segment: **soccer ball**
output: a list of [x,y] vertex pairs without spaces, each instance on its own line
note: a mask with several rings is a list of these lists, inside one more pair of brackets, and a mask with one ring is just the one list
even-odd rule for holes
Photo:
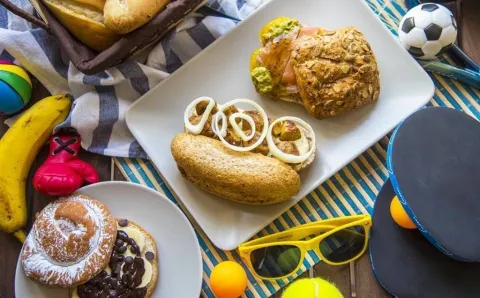
[[457,36],[457,25],[454,17],[450,10],[441,5],[433,3],[425,3],[412,8],[404,17],[399,24],[398,37],[403,46],[416,58],[424,60],[429,60],[434,58],[438,55],[443,53],[451,47],[455,43]]

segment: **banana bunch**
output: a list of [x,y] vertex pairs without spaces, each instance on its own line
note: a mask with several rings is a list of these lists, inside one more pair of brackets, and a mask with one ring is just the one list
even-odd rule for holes
[[23,113],[9,129],[0,140],[0,231],[13,234],[16,238],[22,242],[25,240],[26,236],[23,230],[27,222],[26,183],[31,166],[41,148],[45,145],[52,133],[55,127],[66,119],[70,110],[71,104],[71,97],[68,95],[55,95],[40,100]]

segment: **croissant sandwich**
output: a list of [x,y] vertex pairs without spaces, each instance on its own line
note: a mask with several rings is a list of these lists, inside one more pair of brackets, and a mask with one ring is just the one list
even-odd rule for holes
[[[221,105],[208,97],[201,97],[192,102],[187,108],[184,115],[185,131],[176,135],[171,144],[171,151],[179,170],[185,178],[197,186],[211,193],[236,202],[255,205],[265,205],[277,203],[287,200],[299,192],[300,178],[298,172],[308,167],[314,161],[316,146],[314,133],[310,125],[296,117],[269,118],[261,107],[253,101],[246,99],[237,99]],[[235,105],[252,105],[254,110],[243,110]]]
[[260,33],[261,47],[252,54],[250,65],[251,78],[257,92],[273,99],[296,103],[304,106],[308,113],[317,119],[321,119],[338,115],[358,108],[378,100],[380,89],[379,72],[375,56],[364,35],[356,27],[348,27],[335,30],[326,30],[301,24],[296,19],[281,17],[273,20],[263,27]]

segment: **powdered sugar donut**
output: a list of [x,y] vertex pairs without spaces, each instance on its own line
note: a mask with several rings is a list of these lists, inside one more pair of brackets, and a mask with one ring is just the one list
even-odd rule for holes
[[21,254],[21,259],[25,274],[31,279],[48,286],[70,288],[86,282],[100,272],[108,263],[115,242],[117,230],[116,221],[104,204],[83,195],[74,195],[66,198],[62,198],[47,205],[37,216],[31,231],[24,244]]

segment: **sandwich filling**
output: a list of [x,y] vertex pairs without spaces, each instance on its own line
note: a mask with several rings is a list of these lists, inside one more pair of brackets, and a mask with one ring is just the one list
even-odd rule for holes
[[111,255],[109,265],[95,277],[86,283],[79,286],[73,291],[72,298],[78,298],[117,297],[144,298],[147,292],[147,287],[151,281],[153,276],[153,270],[151,262],[154,260],[154,252],[149,250],[150,249],[142,232],[133,226],[125,219],[117,223],[118,228],[117,237],[114,248]]
[[[309,160],[315,149],[315,136],[312,128],[304,121],[295,117],[284,117],[277,119],[268,118],[263,109],[254,102],[246,99],[239,99],[220,105],[210,98],[206,97],[200,97],[191,103],[185,112],[185,123],[186,131],[193,134],[202,135],[222,141],[226,147],[236,151],[248,151],[274,157],[290,165],[297,165]],[[244,110],[236,107],[235,104],[242,104],[254,105],[255,110]]]
[[254,53],[252,58],[251,77],[256,89],[259,93],[264,95],[271,94],[278,97],[291,97],[292,101],[301,102],[301,98],[298,95],[299,90],[297,85],[295,73],[291,58],[294,43],[298,40],[306,36],[314,37],[320,30],[319,28],[301,25],[296,19],[281,17],[267,24],[261,31],[261,38],[263,47],[258,50]]
[[261,39],[264,44],[267,41],[275,38],[279,36],[285,35],[293,31],[298,28],[299,24],[297,20],[290,18],[282,17],[275,20],[265,27],[265,30],[262,30],[261,35]]

